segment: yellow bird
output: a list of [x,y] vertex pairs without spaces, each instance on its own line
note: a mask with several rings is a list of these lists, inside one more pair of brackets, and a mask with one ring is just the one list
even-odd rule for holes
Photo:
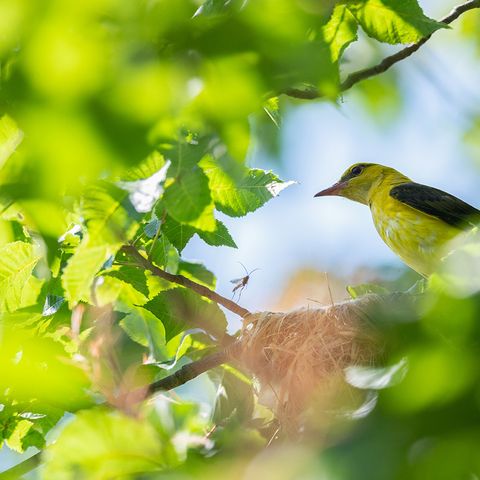
[[334,185],[316,194],[315,197],[338,195],[369,206],[376,229],[383,240],[405,263],[424,277],[428,277],[437,267],[442,257],[446,254],[445,247],[448,242],[461,233],[467,231],[480,222],[480,210],[445,192],[435,188],[413,182],[409,178],[392,168],[377,164],[359,163],[350,167]]

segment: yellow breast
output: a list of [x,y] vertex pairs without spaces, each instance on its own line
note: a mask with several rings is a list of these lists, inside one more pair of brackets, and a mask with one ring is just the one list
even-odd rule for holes
[[446,253],[445,245],[462,231],[434,217],[424,213],[400,202],[389,195],[390,188],[378,188],[370,199],[370,207],[375,227],[383,240],[407,265],[425,277],[429,276],[438,266],[440,260]]

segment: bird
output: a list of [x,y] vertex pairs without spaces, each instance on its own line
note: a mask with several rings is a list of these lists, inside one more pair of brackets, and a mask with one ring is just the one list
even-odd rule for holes
[[373,163],[356,163],[345,171],[338,182],[314,195],[315,197],[334,196],[341,196],[368,206],[371,212],[374,225],[381,238],[393,252],[400,257],[402,261],[426,279],[439,268],[442,258],[448,253],[448,243],[464,232],[470,231],[480,223],[480,210],[448,193],[433,187],[414,182],[409,178],[391,167]]

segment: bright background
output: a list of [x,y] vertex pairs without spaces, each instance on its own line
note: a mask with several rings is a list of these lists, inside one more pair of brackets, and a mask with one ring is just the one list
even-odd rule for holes
[[[217,288],[220,293],[231,296],[232,285],[229,280],[245,275],[240,261],[250,270],[259,268],[242,294],[240,303],[253,310],[287,308],[312,303],[308,298],[328,304],[330,293],[326,299],[324,275],[310,275],[304,286],[304,297],[300,291],[285,301],[285,290],[293,276],[300,270],[327,272],[334,300],[346,298],[345,285],[378,279],[378,266],[387,267],[388,277],[399,275],[404,271],[403,265],[383,243],[374,228],[368,208],[339,197],[313,199],[315,193],[335,182],[349,165],[358,162],[375,162],[392,166],[416,181],[443,189],[476,206],[480,206],[479,171],[464,137],[473,119],[480,111],[480,64],[471,43],[462,40],[457,23],[454,30],[440,31],[418,52],[394,68],[402,100],[387,91],[375,91],[375,103],[366,104],[365,95],[346,93],[342,104],[300,102],[290,103],[282,126],[280,158],[273,159],[258,149],[253,149],[249,164],[263,168],[272,168],[285,180],[294,180],[299,182],[284,191],[266,207],[241,219],[222,218],[237,242],[238,251],[225,247],[213,248],[194,238],[183,253],[186,258],[202,258],[218,278]],[[443,17],[456,3],[452,1],[432,2],[421,2],[427,14],[435,18]],[[372,55],[367,42],[359,42],[351,47],[352,57],[362,58],[366,64]],[[343,72],[353,70],[358,66],[345,64]],[[375,115],[367,114],[369,108],[375,108]],[[388,47],[385,52],[397,51]]]

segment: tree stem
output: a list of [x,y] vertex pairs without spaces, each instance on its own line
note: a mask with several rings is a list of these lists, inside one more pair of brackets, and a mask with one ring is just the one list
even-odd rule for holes
[[146,258],[132,245],[123,246],[123,251],[134,257],[138,264],[155,275],[170,282],[186,287],[207,298],[223,306],[232,312],[242,317],[248,316],[251,312],[231,300],[224,297],[216,292],[205,286],[197,283],[181,275],[177,275],[169,273],[162,269],[154,265],[151,261]]
[[[394,54],[386,57],[380,62],[374,66],[356,71],[347,76],[344,81],[340,84],[340,91],[345,91],[349,89],[354,85],[359,82],[382,73],[386,71],[395,64],[411,55],[415,52],[431,38],[432,33],[416,43],[406,47]],[[302,99],[315,99],[320,98],[324,95],[319,90],[311,86],[304,89],[296,88],[289,88],[280,93],[292,97]],[[449,15],[439,21],[448,25],[454,21],[465,12],[476,8],[480,8],[480,0],[470,0],[454,8]]]

